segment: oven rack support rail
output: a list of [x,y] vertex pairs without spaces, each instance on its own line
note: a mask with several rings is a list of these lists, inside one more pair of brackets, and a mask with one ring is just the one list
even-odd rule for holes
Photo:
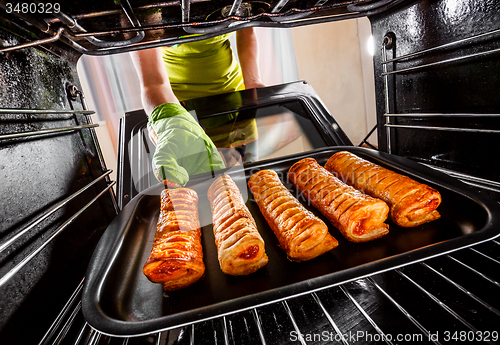
[[[396,37],[391,33],[387,34],[383,39],[381,51],[382,59],[382,73],[384,89],[384,98],[385,112],[383,115],[385,119],[384,127],[386,132],[387,153],[393,153],[393,142],[392,138],[393,130],[400,128],[434,131],[459,132],[466,133],[479,133],[500,134],[500,130],[496,129],[489,129],[441,126],[418,125],[410,124],[395,124],[392,119],[403,118],[415,119],[436,118],[447,119],[469,118],[496,119],[500,118],[500,113],[397,113],[391,107],[392,102],[390,88],[389,77],[399,74],[404,74],[417,72],[423,69],[461,62],[500,53],[500,48],[495,48],[469,54],[453,58],[445,58],[429,63],[425,63],[406,68],[389,70],[387,65],[399,62],[407,62],[413,60],[412,59],[454,48],[467,44],[477,42],[482,39],[498,39],[500,33],[500,29],[496,29],[490,31],[430,48],[396,57],[388,59],[388,51],[393,49]],[[434,169],[439,170],[468,184],[495,192],[500,192],[500,183],[490,180],[480,178],[467,174],[461,173],[438,167],[433,165],[424,164]],[[367,143],[368,135],[361,144]]]
[[378,150],[377,149],[377,147],[371,144],[368,140],[373,133],[377,130],[377,125],[374,125],[373,127],[364,138],[360,143],[358,146],[358,147],[362,147],[365,145],[366,145],[372,149]]
[[[343,306],[344,310],[339,312],[349,311],[358,315],[357,325],[365,323],[363,336],[378,339],[379,344],[397,344],[394,325],[383,320],[375,307],[394,310],[394,315],[381,315],[396,320],[398,325],[405,324],[405,329],[413,331],[404,335],[417,343],[441,344],[443,333],[438,340],[433,336],[437,333],[416,314],[419,309],[410,303],[402,302],[403,298],[386,283],[390,279],[399,279],[399,285],[404,284],[421,296],[420,304],[444,316],[464,335],[494,333],[485,343],[490,344],[498,343],[500,338],[497,330],[480,328],[460,306],[445,298],[446,294],[438,294],[421,282],[423,276],[431,275],[435,280],[436,286],[440,285],[456,294],[479,309],[487,312],[496,320],[500,320],[500,310],[455,281],[450,271],[440,270],[440,262],[435,260],[447,261],[476,277],[479,283],[486,285],[500,292],[500,283],[495,277],[490,277],[471,265],[463,259],[470,255],[478,256],[492,265],[491,269],[500,269],[500,257],[490,254],[500,247],[500,242],[496,239],[488,242],[434,259],[414,264],[407,267],[388,271],[340,285],[265,306],[180,328],[137,337],[115,337],[103,334],[91,328],[82,317],[80,299],[83,281],[73,295],[39,345],[50,345],[70,343],[77,345],[104,345],[189,344],[224,344],[255,345],[288,344],[287,337],[293,337],[294,343],[304,345],[310,342],[307,336],[313,334],[327,334],[332,343],[348,345],[353,343],[351,334],[359,334],[355,325],[346,323],[335,314],[335,302]],[[367,302],[367,294],[374,294],[384,302],[374,305]],[[275,325],[267,321],[276,316],[280,316],[278,320],[283,327],[275,330]],[[76,339],[63,339],[72,327],[76,335]],[[245,324],[245,328],[237,325]]]
[[101,164],[102,174],[76,192],[52,206],[17,232],[15,235],[8,237],[5,241],[0,244],[0,253],[6,252],[15,243],[31,230],[69,203],[102,180],[106,180],[106,186],[93,198],[74,214],[65,221],[55,230],[35,249],[30,252],[14,266],[7,271],[4,275],[0,277],[0,286],[4,285],[32,260],[59,235],[73,222],[103,195],[109,193],[111,197],[116,213],[118,213],[118,208],[113,189],[117,181],[111,181],[109,176],[112,171],[107,169],[105,165],[94,128],[100,126],[97,124],[93,124],[90,116],[96,112],[87,110],[82,94],[82,101],[85,110],[38,109],[12,109],[4,108],[0,109],[0,117],[2,115],[8,119],[8,115],[14,115],[13,121],[22,114],[31,116],[64,115],[84,114],[88,124],[46,129],[34,131],[22,132],[0,135],[0,141],[10,141],[25,138],[37,137],[52,134],[66,133],[86,129],[90,131],[91,137],[96,146],[96,150]]
[[[268,11],[253,15],[244,11],[245,3],[240,0],[234,0],[227,11],[223,14],[224,18],[218,20],[192,21],[190,13],[191,4],[199,2],[204,0],[184,0],[151,4],[140,6],[134,9],[127,0],[118,0],[119,9],[74,15],[60,11],[53,13],[54,18],[42,19],[28,13],[16,12],[12,11],[11,15],[29,24],[38,30],[42,38],[33,41],[0,48],[0,52],[7,52],[30,47],[34,47],[58,41],[62,42],[81,53],[93,55],[103,55],[133,50],[196,41],[201,37],[185,37],[176,33],[168,34],[164,37],[150,41],[145,40],[146,32],[151,31],[180,29],[189,34],[201,34],[205,38],[209,38],[244,28],[253,26],[290,28],[300,26],[361,17],[379,13],[402,3],[408,0],[375,0],[371,1],[355,0],[336,2],[332,0],[319,0],[310,8],[294,7],[295,3],[289,0],[280,0]],[[147,9],[158,9],[172,6],[178,6],[181,14],[181,23],[148,25],[141,25],[134,12]],[[128,21],[128,25],[123,27],[90,32],[78,24],[77,20],[89,17],[109,16],[107,15],[123,15]],[[126,33],[133,33],[134,37],[122,40],[105,40],[98,37]],[[0,8],[7,11],[7,4],[6,0],[0,0]],[[91,44],[91,48],[87,48],[79,43],[82,39]],[[326,12],[320,16],[312,16],[319,12]],[[340,13],[327,13],[334,10]]]
[[404,73],[411,73],[426,68],[449,64],[500,53],[500,48],[492,49],[487,50],[454,58],[440,60],[430,63],[418,65],[412,67],[388,71],[388,64],[397,62],[404,61],[446,49],[456,47],[465,43],[475,42],[481,39],[493,37],[500,34],[500,29],[494,30],[463,39],[401,56],[388,59],[388,50],[392,50],[395,37],[391,34],[386,35],[383,40],[381,49],[383,70],[382,76],[384,81],[385,121],[387,152],[392,154],[392,142],[391,138],[392,128],[409,128],[425,130],[464,132],[495,133],[500,133],[500,130],[492,129],[460,128],[455,127],[407,125],[393,124],[391,119],[399,117],[414,118],[426,118],[430,117],[439,118],[470,118],[475,117],[496,118],[500,117],[500,114],[482,113],[484,114],[474,113],[397,113],[392,111],[390,104],[389,76]]

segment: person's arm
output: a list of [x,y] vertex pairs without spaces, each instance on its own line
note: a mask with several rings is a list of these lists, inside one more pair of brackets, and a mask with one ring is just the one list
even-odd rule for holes
[[141,84],[141,94],[144,110],[149,117],[148,122],[148,130],[150,138],[156,147],[152,160],[153,171],[158,180],[168,186],[178,187],[188,182],[190,175],[217,170],[225,168],[224,162],[213,143],[198,123],[181,105],[172,91],[167,72],[163,62],[161,48],[155,48],[130,53]]
[[257,87],[262,87],[266,86],[262,83],[258,64],[259,50],[258,43],[254,28],[246,28],[236,32],[236,39],[238,55],[241,68],[246,89],[249,89]]
[[144,109],[149,116],[156,106],[166,103],[179,103],[171,88],[168,75],[162,57],[161,47],[144,50],[136,51],[130,53],[140,81],[141,87],[141,96]]

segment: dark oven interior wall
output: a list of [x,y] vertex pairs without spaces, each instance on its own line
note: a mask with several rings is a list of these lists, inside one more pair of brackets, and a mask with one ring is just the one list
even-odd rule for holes
[[[87,124],[85,115],[68,113],[62,114],[18,114],[1,112],[0,120],[0,157],[0,247],[61,201],[82,188],[103,174],[89,129],[11,139],[4,137],[8,134]],[[101,235],[115,214],[110,196],[106,194],[93,204],[52,240],[21,269],[0,285],[0,344],[31,344],[38,343],[83,279],[91,254]],[[65,94],[67,85],[75,85],[81,90],[75,68],[78,55],[53,47],[24,49],[0,54],[0,109],[49,109],[82,110],[81,101],[70,101]],[[0,252],[0,280],[9,275],[20,262],[43,245],[61,226],[106,187],[107,183],[101,180],[94,186],[41,222]],[[17,43],[17,38],[1,26],[0,31],[0,42]]]
[[[466,128],[476,132],[461,132],[402,128],[392,129],[392,153],[430,164],[495,181],[500,181],[500,160],[496,159],[500,138],[500,98],[497,93],[500,88],[500,56],[499,52],[489,55],[388,76],[389,104],[391,113],[497,114],[497,116],[452,117],[421,117],[409,118],[403,117],[391,118],[392,123],[399,125]],[[379,145],[381,150],[388,152],[384,123],[385,103],[381,47],[385,35],[389,33],[395,36],[394,46],[387,54],[387,59],[397,57],[460,40],[500,28],[500,0],[426,0],[411,2],[400,8],[370,18],[376,47],[374,60],[376,87]],[[393,71],[447,59],[451,59],[492,49],[500,49],[500,32],[454,47],[388,64],[387,71]],[[496,130],[496,134],[480,132],[485,129]]]

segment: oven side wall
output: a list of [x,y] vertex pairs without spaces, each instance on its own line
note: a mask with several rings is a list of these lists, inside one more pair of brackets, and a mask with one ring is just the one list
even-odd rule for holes
[[[495,33],[431,52],[387,64],[387,72],[417,67],[415,70],[387,75],[387,102],[390,109],[386,110],[386,96],[381,52],[385,35],[394,37],[392,48],[387,50],[388,60],[500,29],[499,0],[435,0],[422,1],[375,16],[370,18],[376,47],[374,62],[376,89],[379,144],[381,150],[440,167],[496,182],[500,181],[500,163],[496,158],[500,134],[500,98],[497,93],[500,88],[500,53],[494,53],[447,63],[440,62],[465,56],[500,49],[500,33]],[[393,114],[424,114],[409,117],[391,116],[388,124],[402,127],[391,127],[388,142],[387,117],[383,115],[387,112]],[[430,67],[420,68],[423,64],[435,64]],[[430,117],[425,114],[445,114]]]
[[[70,100],[66,94],[67,86],[74,85],[81,90],[76,71],[77,54],[66,52],[56,46],[35,49],[31,48],[0,54],[0,278],[0,344],[34,344],[40,341],[70,298],[81,286],[91,254],[101,235],[116,214],[111,194],[105,193],[83,211],[87,204],[109,185],[104,178],[72,200],[57,208],[67,197],[80,190],[103,174],[91,129],[87,128],[44,134],[45,130],[89,125],[85,115],[73,111],[84,109],[80,100]],[[0,42],[9,45],[20,43],[18,37],[11,33],[12,27],[5,28],[0,26]],[[68,114],[45,111],[34,113],[9,111],[10,109],[67,110]],[[28,136],[10,137],[28,132]]]

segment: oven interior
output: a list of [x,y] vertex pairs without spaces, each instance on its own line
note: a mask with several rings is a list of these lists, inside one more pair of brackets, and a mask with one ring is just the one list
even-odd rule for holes
[[[48,344],[248,344],[396,343],[396,336],[403,335],[406,342],[430,343],[459,341],[461,336],[479,334],[490,343],[497,343],[500,306],[496,296],[500,290],[500,241],[494,239],[457,251],[275,303],[162,332],[125,338],[107,335],[91,328],[82,315],[81,300],[86,270],[95,246],[112,220],[136,194],[156,183],[146,167],[142,172],[119,168],[127,165],[139,167],[149,165],[148,154],[129,154],[129,148],[138,152],[150,151],[143,129],[144,113],[130,113],[122,119],[118,179],[112,182],[95,133],[95,127],[75,67],[81,54],[104,55],[198,39],[190,34],[202,34],[209,37],[251,26],[288,28],[367,16],[371,23],[374,40],[379,50],[374,57],[378,150],[414,160],[460,180],[498,204],[500,199],[500,161],[496,158],[500,133],[500,84],[500,17],[498,0],[374,1],[278,1],[262,2],[183,0],[170,2],[130,1],[101,2],[79,1],[61,5],[57,13],[46,13],[51,2],[34,1],[44,14],[23,11],[22,3],[0,1],[0,168],[2,200],[0,204],[0,342],[5,343]],[[353,145],[341,129],[325,140],[324,146]],[[125,162],[133,156],[142,160]]]

